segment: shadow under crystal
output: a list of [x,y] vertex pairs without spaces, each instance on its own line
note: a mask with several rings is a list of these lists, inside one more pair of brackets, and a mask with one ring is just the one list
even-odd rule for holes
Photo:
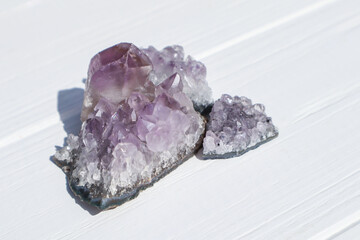
[[[80,131],[82,123],[80,119],[84,93],[84,90],[80,88],[72,88],[58,91],[57,100],[57,109],[65,131],[67,135],[71,134],[78,135]],[[77,204],[92,215],[95,215],[101,212],[100,210],[95,207],[83,202],[80,198],[73,193],[69,185],[68,178],[65,173],[66,187],[67,191]],[[49,157],[51,162],[52,162],[60,168],[62,168],[61,163],[56,160],[53,155]],[[59,150],[63,146],[55,146],[56,150]],[[67,136],[64,140],[64,146],[66,143]]]
[[81,123],[80,116],[83,102],[84,90],[80,88],[74,88],[70,89],[60,90],[58,93],[58,100],[57,107],[65,132],[68,134],[72,133],[73,134],[78,135],[79,131],[80,131],[82,122]]

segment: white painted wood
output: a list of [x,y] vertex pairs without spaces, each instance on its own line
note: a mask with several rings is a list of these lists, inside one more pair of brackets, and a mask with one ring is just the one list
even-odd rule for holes
[[[359,145],[360,133],[360,2],[356,0],[246,0],[232,1],[190,0],[146,1],[24,0],[8,1],[2,0],[0,11],[0,133],[0,200],[0,239],[360,239],[360,149]],[[183,45],[187,53],[202,60],[208,68],[208,79],[216,98],[223,93],[244,95],[264,104],[281,132],[278,138],[238,158],[224,160],[202,161],[194,157],[133,200],[114,210],[92,215],[75,201],[66,190],[64,175],[49,159],[68,132],[77,132],[81,93],[89,59],[99,51],[120,41],[129,41],[141,46],[153,45],[159,48],[175,43]]]

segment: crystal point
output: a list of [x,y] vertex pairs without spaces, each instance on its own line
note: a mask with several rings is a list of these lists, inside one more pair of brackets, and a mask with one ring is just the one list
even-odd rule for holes
[[189,56],[185,58],[184,50],[181,46],[175,45],[173,46],[169,46],[160,51],[159,51],[153,47],[142,49],[146,55],[150,58],[153,64],[153,70],[150,75],[151,81],[155,84],[161,83],[171,75],[175,73],[179,74],[179,76],[183,81],[183,91],[192,101],[196,110],[200,112],[204,110],[207,106],[213,102],[212,97],[212,92],[206,80],[206,69],[205,65]]
[[154,84],[148,80],[148,75],[152,70],[152,64],[149,58],[139,49],[135,45],[128,43],[121,43],[104,50],[97,54],[91,59],[88,72],[88,78],[86,82],[86,87],[81,117],[82,121],[86,120],[88,116],[93,110],[100,98],[104,98],[114,104],[118,104],[123,100],[129,97],[132,92],[139,91],[149,95],[151,98],[154,90]]

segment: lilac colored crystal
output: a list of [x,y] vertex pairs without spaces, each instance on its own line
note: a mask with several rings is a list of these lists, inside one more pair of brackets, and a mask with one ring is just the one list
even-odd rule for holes
[[226,94],[224,94],[219,100],[215,101],[214,105],[210,114],[210,118],[207,127],[206,136],[203,143],[203,153],[205,158],[226,158],[240,155],[250,149],[254,148],[278,135],[278,131],[272,123],[271,118],[265,115],[265,107],[261,104],[252,104],[251,100],[245,97],[232,97]]
[[81,117],[82,121],[86,120],[88,116],[93,110],[100,98],[104,98],[113,104],[117,104],[128,97],[134,91],[142,92],[150,98],[153,98],[154,84],[150,81],[148,81],[148,76],[152,69],[152,64],[149,58],[139,49],[135,45],[128,43],[121,43],[104,50],[93,57],[90,62],[87,79],[82,112]]
[[132,44],[119,44],[97,54],[91,61],[87,81],[82,114],[83,124],[79,136],[69,135],[67,141],[68,145],[57,152],[54,157],[64,166],[68,176],[71,189],[84,200],[102,209],[113,207],[134,196],[142,189],[148,186],[184,161],[188,157],[200,146],[205,129],[205,120],[194,110],[193,103],[183,90],[185,84],[180,74],[174,73],[156,86],[149,80],[149,74],[152,68],[152,63],[146,55]]
[[190,55],[185,58],[183,47],[176,45],[172,46],[169,46],[160,51],[151,46],[145,49],[142,49],[151,60],[153,65],[153,70],[150,75],[150,78],[153,83],[157,85],[174,73],[178,73],[183,81],[183,92],[193,101],[195,109],[201,112],[204,109],[213,102],[211,90],[206,80],[206,68],[204,64],[195,60]]

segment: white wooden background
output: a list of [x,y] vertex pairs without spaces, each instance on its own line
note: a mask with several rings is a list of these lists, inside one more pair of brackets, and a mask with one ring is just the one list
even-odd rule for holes
[[[271,239],[360,239],[360,21],[360,0],[274,0],[203,1],[180,0],[154,1],[35,0],[0,0],[0,239]],[[132,42],[139,46],[153,45],[158,48],[173,44],[183,44],[187,53],[204,62],[208,69],[208,80],[216,98],[223,93],[242,95],[265,104],[268,113],[280,130],[279,137],[257,149],[235,159],[204,161],[194,157],[133,200],[113,210],[95,214],[93,210],[85,207],[70,195],[65,184],[65,175],[50,160],[57,146],[61,146],[67,132],[78,132],[83,83],[90,58],[100,50],[122,41]]]

